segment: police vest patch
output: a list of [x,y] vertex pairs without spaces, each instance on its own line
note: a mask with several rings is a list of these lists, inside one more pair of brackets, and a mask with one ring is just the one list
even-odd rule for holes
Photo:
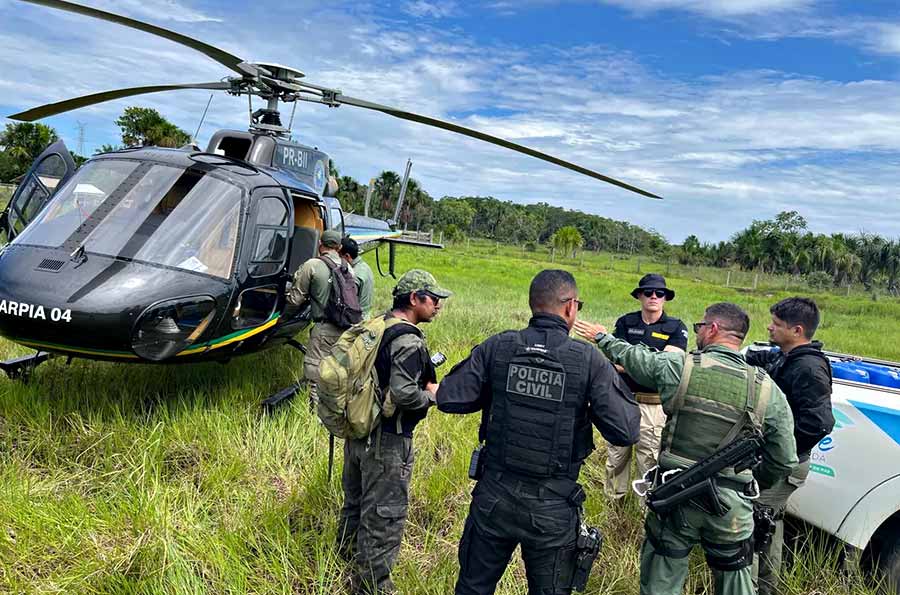
[[628,334],[633,335],[645,336],[644,335],[646,330],[642,329],[634,328],[630,328],[628,329],[627,330]]
[[508,372],[507,385],[507,392],[524,396],[549,400],[558,402],[562,401],[565,388],[565,373],[557,371],[516,364],[510,364]]

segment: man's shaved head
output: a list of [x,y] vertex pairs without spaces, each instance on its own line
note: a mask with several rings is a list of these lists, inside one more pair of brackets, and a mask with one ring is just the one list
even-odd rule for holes
[[542,312],[557,312],[566,300],[577,297],[577,285],[574,277],[567,271],[555,269],[550,269],[542,271],[535,276],[531,284],[529,294],[529,305],[533,313]]

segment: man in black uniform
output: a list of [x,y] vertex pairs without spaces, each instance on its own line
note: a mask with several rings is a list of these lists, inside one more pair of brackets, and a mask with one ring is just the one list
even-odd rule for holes
[[781,349],[769,351],[748,351],[747,362],[765,369],[785,395],[790,406],[794,422],[794,434],[799,463],[790,475],[762,492],[758,502],[773,508],[776,521],[775,532],[767,551],[761,553],[754,562],[754,578],[758,578],[758,591],[760,595],[767,595],[777,592],[783,545],[783,515],[790,495],[804,483],[808,475],[812,448],[833,429],[834,423],[831,404],[832,380],[830,361],[822,352],[822,342],[812,341],[820,319],[818,307],[812,299],[792,297],[780,301],[770,308],[772,321],[768,328],[770,341]]
[[478,459],[483,468],[469,472],[478,479],[459,549],[460,572],[455,591],[457,595],[492,594],[517,544],[521,544],[530,594],[563,595],[571,593],[578,554],[577,547],[584,493],[577,481],[583,461],[593,449],[592,422],[609,443],[624,446],[638,441],[639,411],[632,395],[606,358],[588,344],[568,338],[581,305],[574,277],[564,270],[544,270],[530,284],[529,303],[533,315],[526,330],[504,332],[488,338],[442,380],[437,396],[438,409],[448,413],[482,412],[479,440],[484,443]]
[[[687,328],[681,320],[667,315],[664,310],[665,304],[675,298],[674,290],[667,288],[664,277],[657,274],[646,274],[630,294],[641,303],[641,310],[621,316],[616,322],[613,336],[633,344],[643,344],[660,351],[686,351],[688,338]],[[666,420],[658,391],[641,385],[624,372],[620,366],[616,366],[635,395],[641,414],[640,441],[634,446],[621,447],[608,445],[607,454],[605,493],[612,503],[622,503],[631,486],[631,456],[634,449],[637,463],[638,477],[643,477],[646,472],[656,465],[662,433]]]

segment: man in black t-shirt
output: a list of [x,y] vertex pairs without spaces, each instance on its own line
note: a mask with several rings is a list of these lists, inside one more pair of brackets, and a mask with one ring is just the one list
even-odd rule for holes
[[[641,302],[641,310],[621,316],[617,321],[613,335],[632,344],[641,343],[660,351],[686,350],[688,339],[687,329],[681,320],[667,316],[664,311],[665,303],[674,299],[676,293],[667,287],[663,276],[655,274],[649,274],[642,277],[638,285],[630,294]],[[662,433],[666,420],[658,392],[652,388],[641,386],[617,366],[629,387],[635,394],[641,413],[640,440],[636,445],[623,447],[607,445],[608,456],[606,468],[606,494],[614,502],[624,502],[623,498],[628,493],[631,480],[631,456],[633,447],[637,463],[638,476],[642,476],[656,464]]]

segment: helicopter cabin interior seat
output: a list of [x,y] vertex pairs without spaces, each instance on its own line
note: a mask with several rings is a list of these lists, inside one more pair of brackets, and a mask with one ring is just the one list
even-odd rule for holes
[[292,274],[307,260],[318,255],[318,249],[319,239],[324,228],[324,224],[319,207],[309,198],[294,194],[293,198],[294,206],[294,228],[288,267],[288,273]]

